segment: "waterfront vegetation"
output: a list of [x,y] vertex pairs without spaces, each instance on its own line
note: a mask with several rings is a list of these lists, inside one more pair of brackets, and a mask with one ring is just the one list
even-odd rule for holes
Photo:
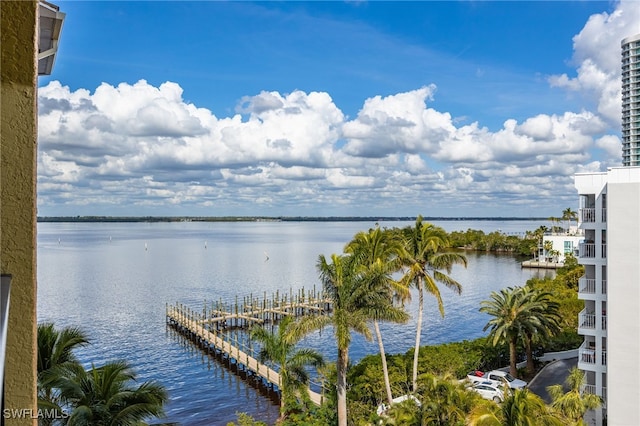
[[443,284],[460,295],[463,286],[442,271],[450,273],[454,264],[460,264],[466,267],[467,263],[466,257],[459,253],[444,251],[452,246],[444,230],[431,224],[422,222],[422,217],[416,218],[415,227],[407,227],[401,231],[403,238],[403,249],[400,255],[401,261],[401,271],[403,275],[400,281],[405,287],[412,287],[418,290],[418,309],[416,332],[416,339],[412,370],[412,389],[414,393],[417,388],[418,361],[424,308],[424,295],[425,291],[436,298],[440,314],[444,317],[444,307],[438,283]]
[[277,332],[270,332],[260,326],[252,329],[250,337],[261,344],[259,355],[260,362],[270,361],[279,365],[279,372],[281,380],[281,400],[280,415],[282,419],[286,416],[288,407],[295,403],[295,398],[301,397],[303,402],[308,403],[308,394],[305,390],[309,382],[309,373],[305,367],[310,366],[317,368],[324,366],[324,361],[322,355],[313,349],[305,348],[296,348],[297,341],[292,339],[285,339],[290,335],[289,327],[293,321],[293,317],[286,317],[280,322]]
[[363,335],[370,340],[371,334],[368,325],[369,321],[377,320],[399,322],[405,321],[409,318],[404,310],[393,305],[387,288],[380,284],[385,282],[376,275],[389,273],[382,269],[378,269],[371,275],[358,272],[358,257],[345,255],[341,256],[333,254],[330,262],[321,255],[317,264],[324,290],[333,307],[330,315],[308,316],[300,318],[292,327],[291,335],[292,339],[327,326],[332,326],[338,351],[336,365],[336,400],[338,425],[347,425],[347,374],[349,359],[349,349],[352,331]]
[[[460,293],[464,285],[448,276],[454,264],[466,265],[466,258],[457,248],[532,253],[546,229],[542,227],[521,237],[487,234],[477,231],[449,234],[418,217],[414,226],[398,229],[374,229],[359,233],[346,246],[343,255],[333,255],[329,261],[320,255],[317,267],[322,282],[337,311],[326,317],[306,317],[289,326],[292,341],[324,325],[333,324],[338,351],[337,363],[328,365],[320,371],[326,402],[320,407],[313,407],[305,398],[288,398],[279,421],[280,425],[348,425],[396,424],[411,425],[510,425],[533,424],[541,425],[580,424],[585,411],[598,401],[592,400],[578,404],[573,393],[564,394],[561,388],[553,388],[554,404],[548,405],[538,396],[526,390],[508,391],[502,404],[484,400],[461,381],[471,369],[488,370],[510,365],[512,375],[530,380],[541,365],[535,357],[545,352],[575,349],[582,341],[576,332],[577,316],[584,303],[577,298],[577,280],[585,271],[571,255],[554,278],[532,279],[522,286],[513,286],[494,293],[478,308],[489,315],[487,324],[488,336],[473,340],[420,347],[418,337],[415,348],[403,354],[385,354],[378,321],[405,321],[396,308],[403,308],[412,287],[418,291],[421,306],[424,292],[436,298],[443,316],[445,312],[438,283]],[[369,325],[373,326],[381,353],[367,356],[354,365],[348,364],[348,351],[352,330],[372,338]],[[415,398],[391,405],[392,396],[411,395]],[[239,418],[240,425],[261,424],[245,416]],[[390,407],[381,417],[375,411],[382,402]],[[527,359],[526,368],[516,369],[516,362]],[[422,310],[418,312],[418,328],[421,323]],[[573,380],[579,382],[579,371]]]
[[503,289],[498,293],[492,292],[490,299],[481,303],[480,311],[488,314],[492,317],[483,329],[489,329],[489,339],[494,346],[500,343],[506,343],[509,348],[510,374],[517,378],[517,345],[519,341],[524,341],[527,363],[527,372],[532,376],[535,372],[532,351],[533,340],[542,341],[560,332],[560,316],[558,312],[559,304],[551,299],[551,293],[538,290],[530,286],[521,287],[517,286]]
[[71,327],[58,329],[51,323],[38,324],[37,340],[38,348],[37,378],[38,382],[38,408],[49,414],[38,420],[40,425],[55,425],[62,424],[79,426],[138,425],[144,425],[144,419],[164,416],[163,406],[169,396],[161,384],[151,381],[136,384],[136,374],[126,361],[110,361],[99,367],[93,366],[88,371],[81,365],[74,353],[75,349],[89,344],[89,340],[80,329]]

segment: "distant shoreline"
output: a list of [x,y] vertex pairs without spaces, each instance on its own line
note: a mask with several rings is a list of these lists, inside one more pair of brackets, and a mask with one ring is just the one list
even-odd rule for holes
[[[223,216],[203,217],[177,216],[56,216],[37,217],[39,223],[64,222],[80,223],[103,222],[135,223],[140,222],[366,222],[401,221],[415,221],[416,217],[345,216],[312,217],[302,216]],[[548,218],[534,217],[424,217],[424,221],[525,221],[548,220]]]

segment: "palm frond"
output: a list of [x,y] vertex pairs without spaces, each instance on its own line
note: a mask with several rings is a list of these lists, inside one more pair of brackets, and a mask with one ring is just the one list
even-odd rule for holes
[[331,316],[325,315],[309,315],[301,317],[287,328],[287,333],[283,336],[283,340],[288,343],[292,343],[297,342],[307,335],[312,332],[326,327],[332,324],[332,320]]

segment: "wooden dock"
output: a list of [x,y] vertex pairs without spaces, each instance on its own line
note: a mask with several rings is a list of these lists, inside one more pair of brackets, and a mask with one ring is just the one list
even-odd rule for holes
[[557,269],[563,267],[565,263],[557,262],[538,261],[534,260],[530,260],[521,262],[521,267],[524,268],[550,269]]
[[[263,380],[269,385],[280,387],[281,381],[278,371],[258,361],[257,352],[249,340],[239,339],[238,330],[248,330],[252,325],[278,321],[285,316],[293,315],[298,316],[310,314],[323,314],[331,310],[331,305],[327,300],[315,294],[315,290],[306,296],[303,291],[296,294],[291,293],[282,297],[278,293],[269,300],[265,295],[260,302],[252,296],[243,299],[243,303],[239,304],[237,298],[234,307],[221,302],[211,303],[209,310],[206,303],[202,311],[198,312],[180,304],[166,307],[166,323],[184,336],[194,340],[203,347],[218,352],[235,364],[238,370],[244,370],[247,374]],[[323,401],[323,394],[309,389],[310,400],[317,405],[321,405]],[[234,339],[232,331],[236,331]],[[313,383],[321,389],[319,384]]]

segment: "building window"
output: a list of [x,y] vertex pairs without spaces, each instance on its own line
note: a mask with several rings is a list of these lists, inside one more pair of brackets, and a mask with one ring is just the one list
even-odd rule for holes
[[564,252],[565,256],[567,254],[573,253],[573,242],[571,241],[564,241]]

